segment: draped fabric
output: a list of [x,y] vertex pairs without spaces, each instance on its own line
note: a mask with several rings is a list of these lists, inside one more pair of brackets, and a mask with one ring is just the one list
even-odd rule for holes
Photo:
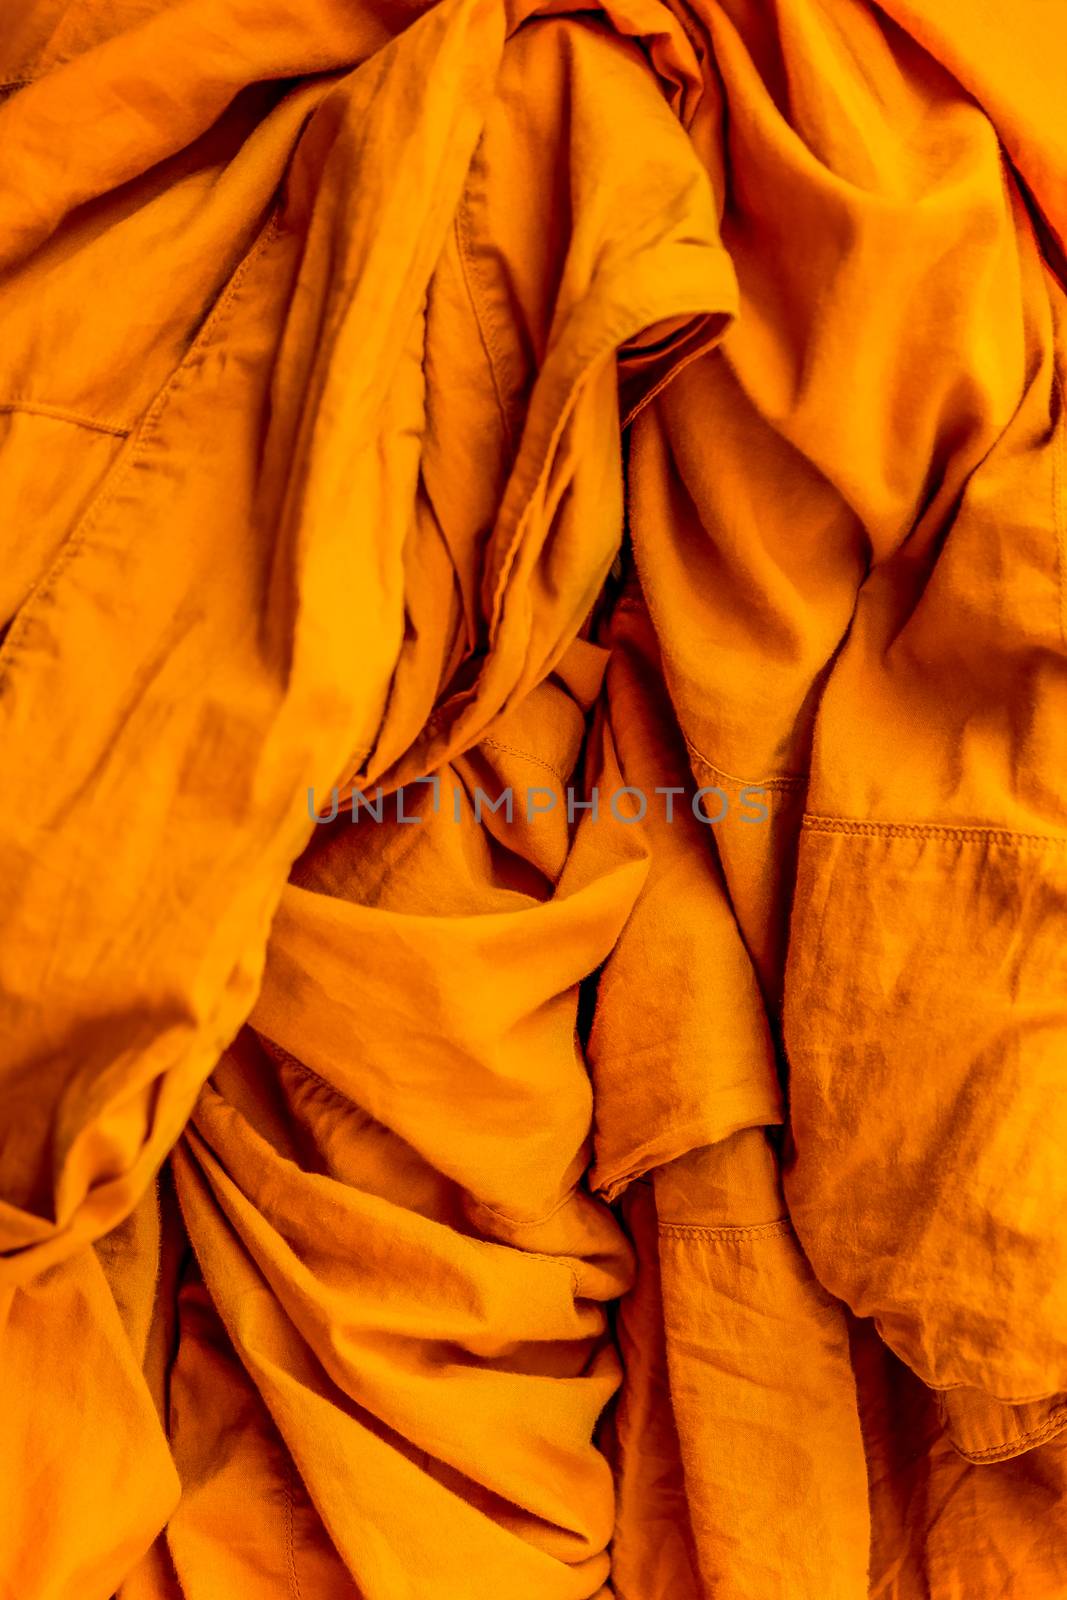
[[0,1600],[1052,1600],[1067,1592],[1067,452],[1067,18],[1057,1],[929,0],[543,0],[7,0],[0,45]]

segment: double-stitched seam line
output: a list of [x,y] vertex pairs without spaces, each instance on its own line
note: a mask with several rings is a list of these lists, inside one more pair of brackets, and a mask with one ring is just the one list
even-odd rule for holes
[[126,449],[104,480],[80,519],[73,527],[43,578],[30,592],[12,623],[0,651],[0,691],[25,635],[32,625],[38,605],[51,597],[68,568],[82,550],[99,514],[129,475],[144,446],[154,435],[172,392],[194,358],[210,340],[217,326],[229,308],[249,270],[280,230],[280,218],[276,210],[237,266],[182,359],[168,377],[143,418],[137,431],[128,437]]
[[36,415],[51,419],[65,422],[94,431],[123,438],[128,436],[132,429],[131,425],[109,422],[85,415],[74,410],[44,402],[16,398],[9,400],[0,400],[0,413],[18,413]]
[[695,746],[689,738],[685,736],[685,744],[691,755],[696,759],[711,773],[723,781],[741,788],[785,790],[795,788],[807,782],[808,773],[784,774],[760,780],[745,779],[729,773],[712,762]]
[[1062,1430],[1067,1423],[1067,1403],[1055,1408],[1043,1423],[1007,1443],[976,1450],[957,1447],[966,1458],[973,1461],[991,1461],[1019,1453],[1021,1447],[1028,1447],[1042,1443]]
[[286,1477],[286,1549],[289,1584],[293,1600],[301,1600],[301,1590],[295,1562],[295,1535],[294,1494],[295,1466],[290,1457]]
[[673,1237],[713,1239],[725,1241],[778,1236],[792,1232],[792,1223],[787,1219],[780,1219],[769,1223],[750,1225],[712,1225],[664,1222],[659,1224],[659,1233]]
[[548,771],[562,783],[566,784],[568,780],[555,766],[539,757],[504,743],[492,737],[487,737],[478,742],[481,747],[490,747],[515,756],[539,766]]
[[963,827],[948,825],[865,820],[810,815],[803,818],[801,826],[804,831],[833,833],[874,837],[909,837],[954,840],[964,842],[991,842],[1014,846],[1067,847],[1067,836],[1032,834],[992,826]]

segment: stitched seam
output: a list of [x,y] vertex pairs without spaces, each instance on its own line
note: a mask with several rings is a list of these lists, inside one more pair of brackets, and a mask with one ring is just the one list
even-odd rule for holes
[[128,448],[109,472],[80,519],[74,526],[39,584],[32,589],[15,618],[0,650],[0,693],[25,635],[33,624],[39,605],[51,597],[68,568],[82,550],[99,514],[126,479],[139,458],[142,447],[153,436],[173,390],[193,360],[207,344],[235,297],[248,272],[280,230],[280,218],[276,210],[237,266],[183,358],[168,377],[143,418],[138,431],[128,439]]
[[[582,1298],[578,1276],[573,1266],[567,1261],[560,1257],[541,1252],[523,1250],[521,1246],[513,1246],[512,1248],[518,1249],[521,1254],[532,1259],[541,1260],[563,1269],[569,1274],[575,1299]],[[496,1241],[484,1241],[488,1243]]]
[[[719,343],[729,326],[736,321],[736,313],[722,309],[691,314],[688,328],[678,331],[672,342],[683,347],[687,341],[691,348],[676,351],[674,361],[670,361],[670,350],[662,352],[668,359],[668,368],[639,401],[635,403],[620,424],[623,429],[630,427],[638,416],[685,367]],[[700,331],[716,319],[721,319],[723,325],[721,334],[710,336],[707,344],[701,342]],[[725,251],[719,251],[725,257]]]
[[514,442],[504,400],[502,380],[499,368],[502,363],[502,357],[490,325],[491,319],[482,293],[472,247],[472,226],[469,213],[469,182],[461,196],[455,219],[455,232],[462,276],[486,360],[502,426],[510,454],[514,454]]
[[[1043,1394],[1004,1395],[998,1394],[993,1397],[999,1404],[1010,1406],[1023,1406],[1041,1403],[1049,1397]],[[961,1380],[940,1384],[923,1379],[925,1387],[939,1397],[950,1392],[956,1392],[963,1389],[975,1389],[975,1384]],[[876,1316],[873,1320],[877,1331],[885,1343],[889,1343],[882,1321]]]
[[287,1064],[299,1074],[313,1081],[345,1106],[365,1116],[371,1121],[376,1121],[366,1109],[344,1091],[302,1060],[268,1037],[257,1033],[268,1055],[274,1059],[277,1065]]
[[690,753],[711,773],[724,781],[736,786],[763,789],[776,789],[781,790],[795,788],[807,782],[808,773],[785,774],[757,781],[749,780],[730,774],[712,762],[686,737],[685,743]]
[[[717,1119],[709,1119],[708,1115],[696,1115],[670,1131],[669,1137],[655,1136],[644,1141],[636,1150],[629,1153],[621,1170],[617,1161],[608,1167],[609,1177],[596,1176],[595,1190],[611,1203],[630,1183],[640,1180],[641,1176],[663,1164],[665,1145],[677,1152],[683,1147],[691,1150],[707,1144],[719,1142],[723,1136],[721,1128],[716,1126]],[[783,1115],[760,1103],[757,1111],[754,1102],[763,1100],[763,1093],[742,1096],[741,1103],[751,1108],[744,1122],[731,1121],[731,1131],[738,1131],[741,1127],[764,1126],[781,1126]],[[594,1174],[599,1168],[594,1164]]]
[[878,837],[887,836],[952,839],[964,842],[993,842],[1011,845],[1067,846],[1067,835],[1027,834],[993,826],[961,827],[951,825],[887,822],[809,815],[802,819],[802,829],[811,832],[825,832]]
[[486,737],[479,742],[482,747],[488,746],[513,755],[544,768],[558,778],[561,783],[566,784],[568,779],[555,766],[541,758],[506,744],[492,737]]
[[1065,391],[1054,354],[1053,363],[1053,386],[1058,402],[1058,413],[1055,425],[1052,468],[1053,483],[1052,490],[1054,524],[1056,540],[1060,627],[1061,641],[1067,643],[1067,534],[1067,516],[1064,481],[1067,470],[1067,417],[1065,413]]
[[294,1600],[301,1600],[301,1591],[295,1563],[294,1508],[293,1482],[295,1474],[295,1466],[290,1457],[286,1479],[286,1497],[287,1505],[286,1528],[287,1563],[290,1589]]
[[541,1216],[530,1219],[519,1219],[481,1200],[476,1199],[475,1203],[478,1209],[515,1229],[524,1229],[544,1225],[557,1215],[571,1200],[578,1191],[578,1185],[574,1185],[548,1212]]
[[990,1461],[1020,1452],[1020,1447],[1034,1445],[1044,1442],[1062,1429],[1067,1422],[1067,1403],[1054,1409],[1045,1422],[1008,1443],[989,1447],[978,1450],[967,1450],[957,1445],[957,1449],[969,1459],[977,1462],[984,1460]]
[[715,1239],[725,1241],[778,1236],[792,1232],[792,1224],[787,1218],[766,1223],[753,1225],[712,1225],[664,1222],[659,1224],[659,1233],[674,1237]]
[[0,400],[0,413],[23,413],[37,415],[66,422],[102,433],[125,438],[131,431],[131,426],[100,420],[63,407],[37,401],[15,398],[10,400]]

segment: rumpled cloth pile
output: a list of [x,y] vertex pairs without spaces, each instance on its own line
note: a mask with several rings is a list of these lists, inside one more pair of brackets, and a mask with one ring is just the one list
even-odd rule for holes
[[1064,1600],[1067,1588],[1067,18],[1060,0],[437,0],[5,0],[0,47],[0,1598],[29,1600]]

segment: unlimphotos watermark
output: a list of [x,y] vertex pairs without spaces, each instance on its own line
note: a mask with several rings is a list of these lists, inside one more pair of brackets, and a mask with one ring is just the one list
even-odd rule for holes
[[[565,805],[568,825],[587,815],[594,822],[608,819],[625,826],[641,822],[649,814],[650,800],[646,790],[625,784],[611,791],[602,807],[600,790],[595,785],[587,792],[567,786],[562,797],[556,790],[542,786],[529,787],[523,792],[509,786],[494,798],[478,787],[468,797],[466,789],[454,785],[452,792],[451,820],[461,823],[465,811],[480,823],[484,813],[503,816],[508,824],[514,823],[517,815],[529,824]],[[743,823],[754,824],[768,821],[767,790],[756,786],[741,787],[733,802],[725,789],[711,785],[692,790],[682,786],[656,786],[652,792],[666,822],[673,823],[679,814],[690,815],[703,825],[715,826],[733,814]],[[360,791],[352,791],[349,813],[352,822],[419,824],[424,820],[418,811],[409,814],[405,806],[405,787],[400,785],[388,798],[378,786],[373,799]],[[318,826],[333,823],[342,813],[337,787],[331,790],[331,809],[323,813],[316,808],[314,788],[307,789],[308,815]],[[443,809],[441,780],[437,775],[415,781],[415,785],[432,787],[432,813],[441,814]]]

